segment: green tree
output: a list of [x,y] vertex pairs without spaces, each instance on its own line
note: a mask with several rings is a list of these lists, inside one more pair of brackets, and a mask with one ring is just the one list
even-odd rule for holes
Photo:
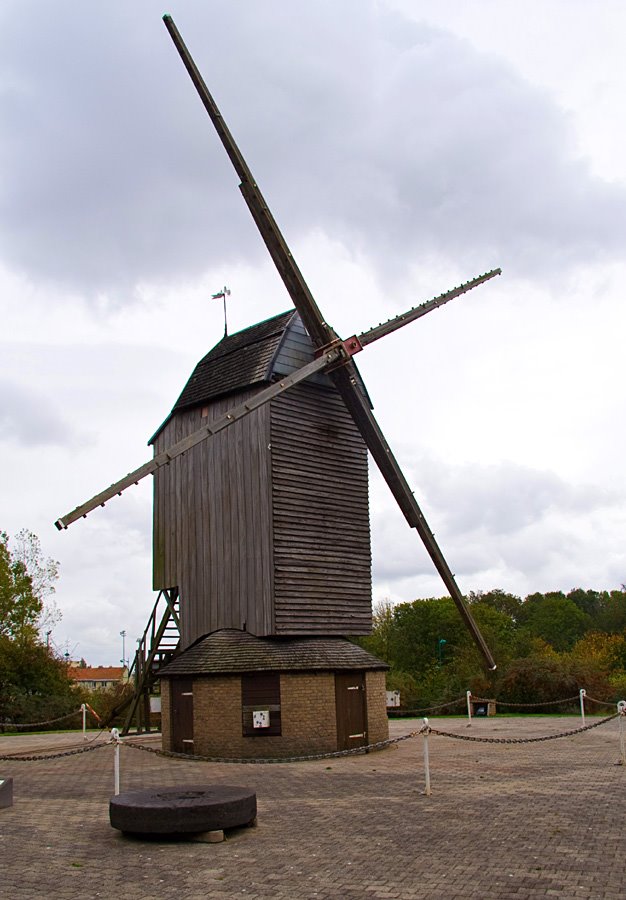
[[567,599],[572,600],[580,609],[591,617],[595,625],[598,618],[602,613],[606,606],[609,599],[609,592],[603,591],[585,590],[581,588],[577,588],[570,591],[567,595]]
[[54,657],[43,644],[31,638],[11,639],[2,634],[0,638],[0,720],[21,723],[41,722],[64,715],[78,707],[80,701],[69,678],[65,662]]
[[622,590],[614,590],[610,592],[605,604],[598,616],[597,621],[597,625],[598,629],[609,633],[623,633],[626,629],[626,591]]
[[490,607],[508,616],[514,624],[519,618],[522,606],[522,602],[521,598],[515,595],[504,591],[500,589],[494,589],[487,592],[480,591],[476,592],[470,592],[468,599],[469,605],[480,604]]
[[422,672],[430,666],[439,664],[439,641],[444,640],[441,662],[444,666],[448,664],[457,650],[467,644],[470,639],[465,626],[451,597],[425,599],[397,605],[393,612],[393,629],[390,641],[390,662],[395,668],[407,672]]
[[531,636],[542,638],[558,651],[568,651],[582,637],[591,626],[591,617],[577,606],[573,600],[566,598],[562,592],[551,592],[544,595],[535,594],[528,597],[522,607],[520,618]]
[[43,558],[38,537],[25,529],[17,535],[14,550],[9,544],[9,538],[5,532],[0,533],[0,720],[16,722],[37,722],[65,714],[77,706],[77,697],[67,673],[67,665],[50,653],[40,640],[39,629],[46,621],[46,602],[54,591],[54,582],[58,576],[58,564],[53,560]]
[[43,608],[43,601],[34,591],[32,579],[24,563],[13,556],[9,548],[8,535],[4,531],[0,535],[0,635],[13,639],[34,637]]
[[390,654],[394,625],[394,605],[390,599],[386,598],[375,603],[372,616],[372,631],[370,635],[358,638],[357,643],[374,655],[386,662],[391,662]]
[[[611,687],[606,676],[599,672],[595,667],[555,654],[551,657],[529,657],[513,661],[499,679],[497,690],[497,697],[504,702],[528,704],[527,712],[562,712],[576,707],[579,689],[583,686],[591,696],[604,701],[611,695]],[[571,698],[569,704],[557,704],[556,701]],[[551,704],[544,707],[540,704]]]
[[14,561],[22,566],[30,578],[32,592],[41,604],[41,609],[37,626],[40,631],[57,623],[62,618],[54,602],[55,584],[59,576],[59,562],[49,557],[45,557],[43,553],[40,540],[37,535],[27,529],[22,529],[15,536],[12,543],[13,547],[12,555]]

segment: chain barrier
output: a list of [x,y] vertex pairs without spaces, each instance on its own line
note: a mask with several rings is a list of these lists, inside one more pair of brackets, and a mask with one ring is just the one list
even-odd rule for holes
[[[564,704],[580,700],[578,694],[571,697],[549,701],[538,701],[531,703],[519,703],[509,702],[497,699],[495,702],[499,706],[504,706],[520,708],[532,708],[540,706],[546,706]],[[477,702],[493,702],[494,697],[490,700],[487,698],[476,697],[475,695],[471,695],[471,700]],[[608,704],[609,706],[613,706],[615,704]]]
[[0,761],[36,761],[49,760],[83,754],[112,745],[110,740],[102,743],[73,748],[69,748],[63,751],[59,751],[55,753],[33,754],[28,755],[10,754],[0,755]]
[[406,740],[417,736],[422,733],[423,728],[408,734],[359,747],[338,751],[330,751],[323,753],[300,756],[273,758],[235,758],[213,757],[167,751],[152,747],[145,746],[131,741],[120,742],[122,746],[156,755],[179,760],[208,762],[216,763],[253,764],[274,764],[281,763],[302,762],[345,757],[383,749],[388,746],[394,745]]
[[498,744],[521,744],[543,742],[549,741],[582,733],[601,726],[619,717],[621,713],[617,712],[592,724],[554,734],[537,737],[525,738],[493,738],[472,736],[444,731],[427,726],[430,733],[440,736],[443,736],[465,741]]
[[393,717],[397,716],[406,716],[424,712],[428,712],[453,706],[466,702],[466,696],[464,695],[459,698],[440,704],[427,707],[408,710],[400,709],[396,710],[392,708],[388,710],[388,714],[393,712]]
[[35,728],[56,723],[67,720],[82,713],[81,707],[78,709],[59,717],[34,723],[27,723],[21,724],[8,722],[4,721],[0,722],[0,729],[15,729],[19,730],[31,728]]
[[612,707],[616,704],[610,702],[598,700],[585,694],[585,700],[592,702],[596,704],[605,706]]

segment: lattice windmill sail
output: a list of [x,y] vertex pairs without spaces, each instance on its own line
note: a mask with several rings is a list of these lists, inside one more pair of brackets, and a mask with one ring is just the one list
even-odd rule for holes
[[[239,187],[297,312],[285,314],[221,341],[196,370],[176,406],[154,437],[154,458],[58,520],[55,525],[62,530],[149,474],[155,475],[155,589],[180,588],[182,647],[219,628],[242,628],[259,636],[366,634],[371,623],[371,589],[365,448],[369,450],[411,528],[416,530],[490,669],[496,665],[426,520],[372,412],[365,388],[351,357],[370,344],[501,273],[497,268],[346,341],[339,338],[323,317],[249,169],[170,16],[164,21],[240,180]],[[231,372],[222,384],[216,374],[218,361],[240,372],[261,348],[267,358],[242,380]],[[279,449],[292,420],[299,423],[301,443],[297,461]],[[355,577],[355,552],[365,578]],[[354,481],[354,496],[346,487],[346,471]],[[309,542],[298,541],[298,521]],[[314,581],[324,569],[327,581]],[[354,596],[345,588],[356,581]],[[299,478],[305,486],[291,491]],[[296,600],[298,581],[302,597]]]

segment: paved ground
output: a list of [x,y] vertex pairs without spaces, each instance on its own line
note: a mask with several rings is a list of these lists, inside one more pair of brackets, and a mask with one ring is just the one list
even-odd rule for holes
[[[258,828],[236,830],[221,844],[149,842],[123,837],[108,825],[108,800],[113,788],[113,747],[50,761],[0,761],[0,777],[14,777],[14,806],[0,811],[0,896],[8,900],[45,897],[54,900],[102,898],[201,900],[235,897],[318,900],[425,900],[432,898],[626,898],[623,833],[626,809],[626,766],[620,766],[617,720],[579,735],[547,742],[524,744],[472,743],[434,735],[430,737],[432,796],[424,797],[423,738],[413,738],[381,752],[336,760],[276,765],[233,765],[175,761],[127,748],[122,749],[122,788],[183,785],[205,781],[239,784],[255,788],[259,807]],[[555,733],[581,725],[576,718],[474,720],[471,729],[463,719],[431,720],[434,727],[463,735],[528,737]],[[0,754],[79,744],[80,736],[0,736]],[[394,721],[391,729],[397,736],[418,727],[418,722]]]

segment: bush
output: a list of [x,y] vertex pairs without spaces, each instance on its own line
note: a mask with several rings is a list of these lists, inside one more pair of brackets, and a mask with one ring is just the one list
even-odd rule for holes
[[[607,700],[611,693],[611,688],[607,677],[596,669],[584,663],[562,658],[531,657],[516,660],[511,663],[497,684],[497,697],[499,701],[528,705],[524,710],[530,712],[565,712],[574,708],[580,688],[584,688],[590,696],[603,701]],[[562,704],[555,702],[567,698],[575,698]]]

